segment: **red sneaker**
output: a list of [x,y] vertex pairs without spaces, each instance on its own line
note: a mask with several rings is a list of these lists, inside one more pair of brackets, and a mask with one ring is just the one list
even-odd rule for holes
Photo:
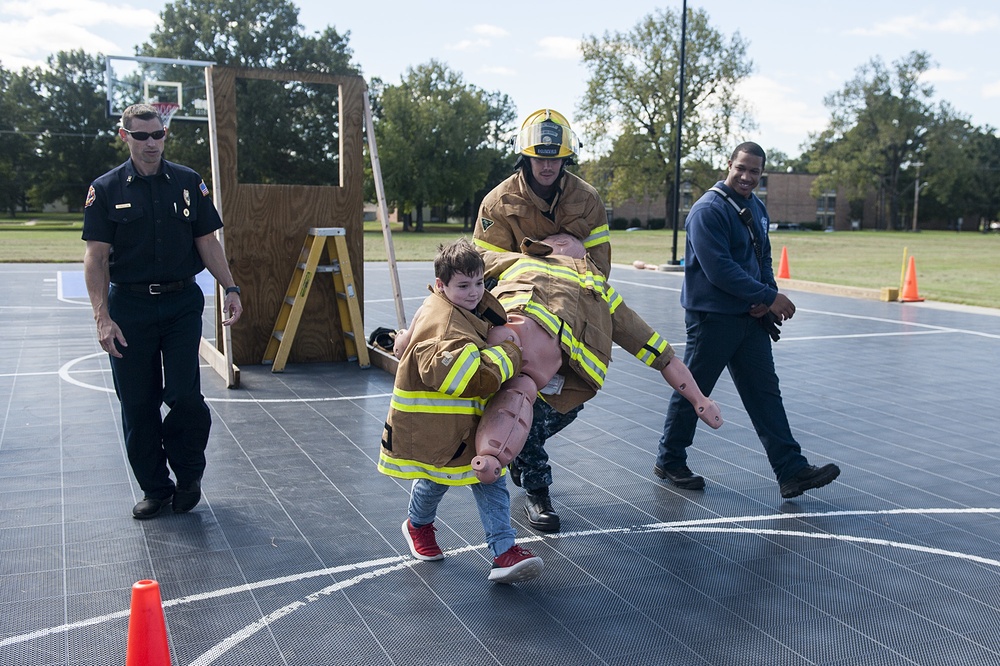
[[411,554],[417,559],[427,561],[434,561],[443,559],[444,555],[437,543],[434,533],[436,531],[432,523],[416,528],[411,525],[409,519],[402,523],[402,532],[409,546]]
[[535,556],[532,552],[517,545],[515,545],[495,559],[489,574],[489,580],[506,584],[533,579],[540,575],[544,567],[542,558]]

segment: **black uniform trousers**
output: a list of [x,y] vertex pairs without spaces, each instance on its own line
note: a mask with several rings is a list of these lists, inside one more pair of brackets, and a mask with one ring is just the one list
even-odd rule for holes
[[[167,465],[173,470],[178,485],[185,486],[201,479],[206,463],[205,455],[211,423],[211,413],[201,393],[199,359],[204,296],[199,285],[193,282],[179,291],[155,295],[137,292],[112,284],[109,296],[109,314],[120,328],[128,346],[117,345],[123,358],[110,357],[115,389],[120,402],[126,450],[135,477],[147,497],[165,499],[173,495],[174,487]],[[161,404],[170,408],[166,417],[161,417]]]

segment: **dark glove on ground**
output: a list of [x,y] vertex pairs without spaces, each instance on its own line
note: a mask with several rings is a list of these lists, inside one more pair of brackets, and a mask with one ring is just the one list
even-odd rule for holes
[[780,332],[781,320],[775,315],[769,311],[757,320],[775,343],[780,339]]
[[373,347],[378,347],[392,354],[393,352],[393,347],[396,331],[383,327],[378,327],[371,334],[368,341],[369,345]]

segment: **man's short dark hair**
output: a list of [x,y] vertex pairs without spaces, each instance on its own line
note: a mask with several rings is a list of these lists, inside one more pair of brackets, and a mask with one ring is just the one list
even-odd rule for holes
[[471,243],[464,237],[445,245],[440,245],[434,263],[435,277],[439,278],[447,286],[456,272],[471,277],[485,272],[485,266],[483,258]]
[[126,108],[122,114],[121,119],[121,124],[124,129],[131,129],[132,119],[149,120],[158,119],[162,121],[161,117],[155,108],[148,104],[141,103],[132,105]]
[[762,169],[766,164],[766,155],[764,150],[757,143],[751,142],[743,142],[736,147],[733,152],[730,159],[731,161],[735,161],[739,153],[745,153],[751,155],[760,157],[762,160]]

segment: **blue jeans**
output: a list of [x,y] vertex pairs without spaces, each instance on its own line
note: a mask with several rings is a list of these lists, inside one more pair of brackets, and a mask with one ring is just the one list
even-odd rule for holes
[[[506,474],[492,484],[477,483],[469,486],[473,494],[485,532],[488,546],[494,558],[498,557],[511,548],[515,543],[516,532],[511,524],[510,513],[510,499],[506,484]],[[411,525],[418,527],[434,522],[438,505],[451,486],[436,483],[427,479],[415,479],[412,484],[408,515]]]
[[[779,388],[778,378],[775,371],[770,338],[756,320],[748,315],[726,315],[688,310],[685,314],[687,337],[684,361],[704,394],[710,395],[723,370],[727,368],[779,482],[784,482],[808,465],[800,446],[791,433]],[[698,419],[695,410],[688,401],[675,391],[670,398],[656,464],[667,469],[686,464],[686,448],[692,445]]]

